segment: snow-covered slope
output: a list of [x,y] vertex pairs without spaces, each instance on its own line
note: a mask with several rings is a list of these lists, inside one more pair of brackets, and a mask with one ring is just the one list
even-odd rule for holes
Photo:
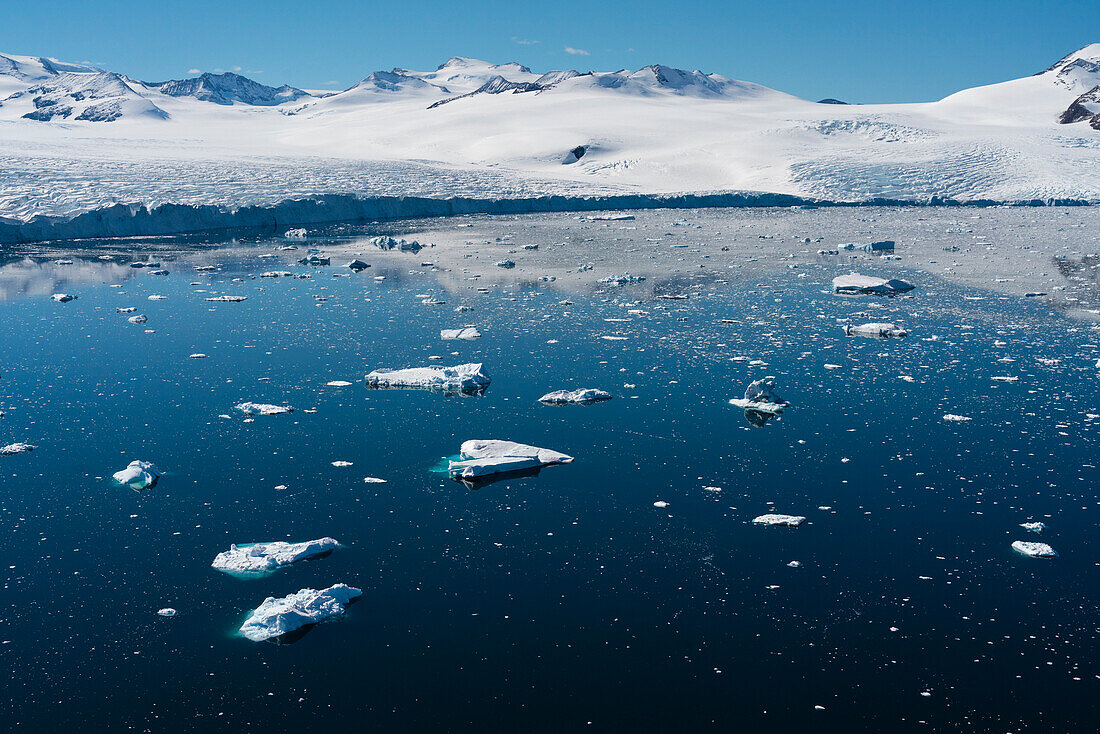
[[433,71],[378,70],[343,92],[321,96],[288,87],[268,87],[231,73],[150,85],[99,69],[38,58],[1,55],[0,64],[0,216],[24,221],[38,214],[71,215],[112,202],[269,205],[285,198],[324,194],[458,196],[500,199],[544,195],[762,191],[837,201],[886,200],[1100,200],[1100,43],[1076,51],[1034,76],[966,90],[932,103],[876,105],[818,104],[749,82],[657,65],[611,72],[551,71],[540,74],[518,64],[494,64],[456,56]]

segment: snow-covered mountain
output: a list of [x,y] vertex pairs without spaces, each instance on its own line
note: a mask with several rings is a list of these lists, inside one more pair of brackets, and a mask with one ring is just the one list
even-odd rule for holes
[[[608,72],[567,69],[539,73],[517,63],[495,64],[456,56],[431,71],[377,70],[341,93],[311,94],[290,86],[270,87],[235,74],[208,75],[149,84],[106,70],[42,58],[0,54],[0,216],[24,220],[37,214],[72,214],[110,202],[265,204],[287,197],[334,193],[503,198],[544,194],[637,194],[754,190],[836,200],[951,198],[961,200],[1100,199],[1100,43],[1071,53],[1037,75],[962,91],[932,103],[851,105],[808,101],[754,83],[658,65]],[[72,186],[74,178],[96,185]]]
[[146,89],[155,90],[163,94],[174,97],[188,96],[203,101],[224,105],[231,105],[238,103],[255,106],[272,106],[294,101],[310,96],[307,92],[285,85],[275,88],[261,84],[241,75],[229,72],[220,74],[204,73],[198,77],[144,85]]

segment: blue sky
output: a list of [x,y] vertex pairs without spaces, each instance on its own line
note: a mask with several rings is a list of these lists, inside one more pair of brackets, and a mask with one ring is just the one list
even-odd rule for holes
[[565,68],[612,70],[660,63],[754,81],[811,99],[835,97],[856,103],[936,100],[959,89],[1039,72],[1064,54],[1100,39],[1100,0],[1022,1],[931,0],[902,2],[858,0],[825,3],[802,0],[770,2],[598,2],[574,0],[534,3],[519,0],[470,3],[439,0],[376,3],[371,1],[199,0],[177,3],[118,0],[21,2],[0,0],[0,51],[94,63],[148,81],[185,77],[193,70],[237,70],[267,84],[287,83],[306,88],[346,88],[373,70],[396,67],[430,69],[454,55],[523,63],[538,71]]

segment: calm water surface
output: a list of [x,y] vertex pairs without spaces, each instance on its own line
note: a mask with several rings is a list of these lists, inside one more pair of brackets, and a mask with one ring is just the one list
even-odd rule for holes
[[[405,267],[378,267],[344,279],[345,268],[288,267],[313,279],[251,279],[262,270],[286,268],[237,249],[209,257],[220,269],[207,275],[165,260],[168,278],[122,268],[68,289],[80,298],[66,305],[29,293],[0,304],[0,443],[31,442],[35,452],[0,458],[0,532],[4,536],[0,661],[7,671],[0,728],[15,731],[269,731],[341,729],[416,732],[513,731],[1093,731],[1100,712],[1097,702],[1097,462],[1099,333],[1029,300],[962,291],[922,274],[912,296],[890,300],[841,298],[828,293],[836,268],[814,266],[709,284],[682,302],[649,299],[652,283],[571,294],[544,282],[446,290],[413,254]],[[233,633],[262,599],[340,582],[364,589],[345,618],[317,626],[293,645],[254,644]],[[575,463],[472,490],[433,470],[469,438],[506,438],[568,452]],[[331,556],[252,581],[211,570],[213,556],[235,543],[327,536],[345,545]],[[493,384],[481,398],[366,389],[362,375],[375,368],[483,361]],[[793,405],[782,418],[757,428],[726,401],[766,374]],[[155,488],[140,493],[113,485],[109,476],[133,459],[151,460],[167,472]],[[589,407],[546,407],[536,399],[552,389],[602,387],[615,399]],[[911,332],[905,341],[846,338],[844,321],[893,321]],[[244,400],[292,404],[295,413],[246,421],[232,406]],[[756,527],[751,518],[771,510],[808,516],[800,528]],[[1052,561],[1013,553],[1012,540],[1042,540],[1061,553]],[[438,330],[475,323],[485,336],[476,342],[441,342]],[[149,317],[141,326],[114,310],[127,305]],[[1030,519],[1048,523],[1041,537],[1017,527]],[[242,303],[206,303],[217,294],[246,295]],[[944,422],[946,412],[969,416],[969,423]]]

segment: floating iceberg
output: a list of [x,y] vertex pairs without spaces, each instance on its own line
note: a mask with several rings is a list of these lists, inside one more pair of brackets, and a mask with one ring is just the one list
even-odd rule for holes
[[353,270],[357,272],[371,267],[369,264],[359,259],[354,259],[345,265],[346,267]]
[[139,491],[145,489],[154,487],[158,482],[160,473],[152,463],[135,459],[124,469],[112,474],[113,478],[118,484],[128,486],[132,489]]
[[314,266],[326,266],[330,264],[330,258],[316,254],[312,254],[300,259],[299,259],[297,263]]
[[262,273],[257,277],[264,278],[269,278],[292,277],[294,273],[287,271],[267,271]]
[[470,440],[461,444],[459,461],[449,461],[448,472],[452,478],[469,479],[501,473],[537,468],[548,465],[570,463],[574,457],[551,450],[504,440]]
[[1023,541],[1015,541],[1010,545],[1014,550],[1022,554],[1033,557],[1041,557],[1046,558],[1055,557],[1058,555],[1050,545],[1041,542]]
[[472,363],[447,367],[421,367],[393,370],[376,370],[366,375],[366,382],[369,387],[380,388],[415,388],[449,392],[483,392],[491,382],[489,377],[481,373],[482,363]]
[[284,237],[288,239],[304,239],[307,235],[307,230],[304,228],[296,228],[287,230],[284,234]]
[[553,391],[539,398],[539,402],[556,405],[571,404],[577,404],[584,405],[611,399],[611,394],[602,390],[590,388],[570,391],[566,390]]
[[803,523],[806,519],[806,517],[783,514],[772,513],[755,517],[752,522],[755,524],[770,525],[776,525],[796,527]]
[[343,584],[337,584],[323,590],[303,589],[295,594],[280,598],[269,597],[253,611],[240,628],[240,634],[251,641],[262,641],[279,637],[345,613],[347,604],[362,594],[362,590]]
[[1035,521],[1031,522],[1027,522],[1020,524],[1020,527],[1030,532],[1039,533],[1046,529],[1045,523]]
[[509,259],[505,259],[496,263],[496,266],[505,269],[510,269],[515,268],[516,264],[515,262]]
[[628,284],[642,282],[647,279],[643,276],[637,276],[626,273],[626,274],[615,276],[609,276],[599,280],[597,282],[601,284],[606,284],[622,286]]
[[378,236],[370,239],[368,243],[383,250],[391,250],[396,249],[402,251],[417,253],[424,248],[417,241],[407,241],[403,239],[386,236]]
[[944,414],[943,419],[944,421],[953,422],[968,422],[972,420],[970,417],[954,414]]
[[887,240],[868,243],[851,243],[840,245],[838,249],[848,251],[880,252],[887,251],[894,251],[896,242]]
[[210,297],[205,298],[205,301],[210,302],[241,302],[247,299],[247,296],[225,295]]
[[249,415],[274,415],[279,414],[290,413],[294,410],[291,406],[286,406],[248,402],[244,402],[235,406],[238,410]]
[[59,303],[66,303],[77,299],[76,295],[61,293],[56,293],[51,296],[52,300]]
[[265,574],[298,561],[313,559],[329,554],[340,545],[334,538],[325,537],[316,540],[294,543],[280,541],[265,543],[231,545],[230,550],[219,553],[211,564],[213,568],[228,573],[248,575]]
[[146,323],[148,319],[145,315],[139,314],[138,315],[132,316],[128,318],[129,323],[136,324],[141,324]]
[[891,323],[876,322],[857,325],[845,325],[844,330],[845,334],[849,336],[860,336],[880,338],[903,338],[907,336],[907,331],[897,327]]
[[444,329],[440,332],[442,340],[472,340],[480,338],[483,335],[474,327],[465,327],[456,329]]
[[780,413],[789,406],[789,402],[781,398],[775,391],[775,377],[768,376],[752,382],[746,389],[743,399],[732,398],[728,403],[749,411],[774,415]]
[[856,273],[834,277],[832,284],[835,292],[843,294],[871,294],[890,295],[902,293],[913,290],[914,286],[900,279],[885,279],[861,275]]
[[0,446],[0,456],[6,456],[33,451],[36,447],[30,444],[21,442],[17,442],[3,446]]
[[177,610],[173,608],[167,607],[166,608],[162,608],[157,611],[157,615],[164,617],[173,617],[177,615]]

